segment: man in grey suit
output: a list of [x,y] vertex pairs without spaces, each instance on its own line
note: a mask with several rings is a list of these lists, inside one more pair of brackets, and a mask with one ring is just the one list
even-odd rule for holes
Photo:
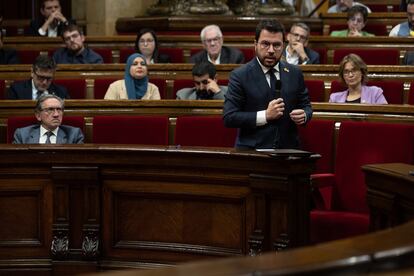
[[281,60],[285,40],[283,24],[275,20],[263,20],[256,26],[255,43],[256,57],[246,64],[234,70],[230,75],[228,91],[225,96],[223,112],[224,123],[226,127],[239,128],[236,147],[240,149],[281,148],[299,148],[299,141],[296,126],[305,124],[312,118],[312,110],[307,89],[305,85],[303,74],[299,67]]
[[219,86],[217,83],[217,76],[215,67],[212,63],[208,62],[201,62],[203,63],[198,63],[193,66],[192,71],[193,80],[195,86],[191,88],[184,88],[179,90],[176,95],[176,99],[180,100],[223,100],[224,96],[227,91],[227,86]]
[[200,36],[202,41],[204,50],[197,53],[190,57],[190,62],[193,63],[207,62],[208,61],[214,64],[240,64],[244,63],[244,56],[242,52],[238,49],[230,47],[223,46],[223,35],[220,29],[217,25],[208,25],[202,29]]
[[56,95],[51,94],[47,94],[41,96],[37,101],[35,109],[35,115],[40,124],[38,124],[16,129],[14,135],[13,144],[79,144],[83,143],[84,137],[80,129],[72,126],[61,125],[63,116],[64,106],[64,101]]

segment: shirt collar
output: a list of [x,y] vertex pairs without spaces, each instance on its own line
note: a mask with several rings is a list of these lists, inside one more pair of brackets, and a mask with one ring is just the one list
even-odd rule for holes
[[220,64],[221,52],[219,54],[216,60],[215,61],[215,62],[212,61],[207,51],[207,55],[208,61],[214,64]]
[[[40,128],[40,136],[41,138],[44,134],[45,136],[45,133],[49,131],[50,130],[48,130],[41,125]],[[57,138],[57,135],[59,127],[58,127],[52,131],[51,131]]]
[[[269,70],[269,68],[264,66],[264,64],[263,66],[258,58],[257,56],[256,58],[259,64],[262,69],[264,74],[266,74]],[[277,72],[279,72],[279,62],[273,67],[276,71]]]

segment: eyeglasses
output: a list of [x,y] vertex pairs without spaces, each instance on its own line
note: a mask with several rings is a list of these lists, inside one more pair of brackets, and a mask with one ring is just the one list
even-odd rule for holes
[[283,43],[281,42],[269,43],[271,42],[267,41],[263,40],[265,41],[261,41],[259,44],[262,49],[266,49],[266,50],[270,48],[271,44],[272,45],[274,50],[281,50],[283,47]]
[[356,73],[362,72],[358,69],[355,68],[351,70],[345,70],[343,71],[343,75],[344,75],[348,76],[352,74],[353,75],[358,74]]
[[217,37],[209,39],[205,39],[204,42],[204,43],[209,44],[213,43],[211,42],[218,43],[221,39],[220,35],[219,37],[218,35]]
[[55,111],[59,113],[62,113],[63,111],[64,110],[60,107],[51,107],[47,108],[44,108],[40,110],[43,111],[47,113],[49,115],[54,114],[55,112]]
[[53,76],[46,76],[40,75],[35,71],[33,71],[34,75],[36,76],[39,81],[44,82],[42,81],[46,81],[48,82],[53,80]]
[[146,39],[148,40],[141,39],[143,40],[139,40],[139,44],[145,45],[146,44],[150,44],[154,43],[154,39]]
[[64,36],[64,41],[67,42],[68,42],[72,39],[77,39],[80,35],[80,34],[76,32],[76,33],[73,34],[68,36]]
[[207,85],[208,83],[208,79],[200,81],[194,81],[195,84],[198,85],[202,84]]
[[291,35],[292,35],[296,38],[294,39],[299,39],[301,41],[305,41],[307,40],[307,36],[304,36],[297,33],[291,33]]

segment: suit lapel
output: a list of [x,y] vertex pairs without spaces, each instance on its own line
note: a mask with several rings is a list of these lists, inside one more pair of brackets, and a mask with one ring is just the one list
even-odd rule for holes
[[65,144],[67,143],[67,139],[66,132],[60,127],[59,126],[57,137],[56,144]]
[[262,92],[264,94],[271,99],[275,98],[268,83],[266,79],[266,77],[261,67],[256,58],[254,58],[251,62],[251,70],[253,77],[254,81],[255,80],[258,87],[258,91]]
[[39,125],[34,127],[30,130],[29,137],[29,139],[28,143],[31,144],[37,144],[39,143],[40,135],[40,127]]

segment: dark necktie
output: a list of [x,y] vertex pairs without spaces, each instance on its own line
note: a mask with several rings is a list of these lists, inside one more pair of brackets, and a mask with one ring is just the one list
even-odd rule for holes
[[49,131],[47,133],[46,131],[47,138],[45,142],[45,144],[51,144],[51,142],[50,138],[53,134],[54,136],[53,132]]
[[267,71],[267,75],[268,73],[270,77],[270,87],[272,92],[274,92],[276,87],[276,82],[277,80],[275,75],[276,69],[272,68]]

